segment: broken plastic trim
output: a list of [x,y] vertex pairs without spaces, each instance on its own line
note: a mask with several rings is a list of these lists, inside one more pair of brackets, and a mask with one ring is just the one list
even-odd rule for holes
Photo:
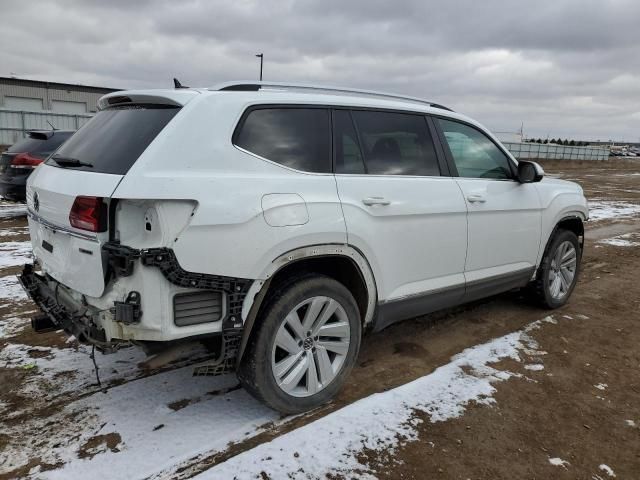
[[228,302],[227,315],[223,318],[222,331],[242,329],[242,303],[252,282],[250,279],[191,272],[184,270],[180,265],[173,250],[164,247],[145,249],[140,250],[125,246],[115,242],[108,242],[102,247],[108,256],[108,262],[118,276],[128,276],[132,274],[137,258],[145,266],[158,268],[167,280],[175,285],[186,288],[205,289],[225,292]]
[[121,322],[128,325],[129,324],[138,323],[142,314],[140,306],[141,302],[141,297],[139,292],[135,291],[131,291],[124,302],[116,301],[113,308],[114,318],[116,322]]
[[171,283],[180,287],[221,291],[225,292],[227,301],[226,315],[222,320],[222,343],[220,355],[213,361],[196,368],[193,375],[220,375],[235,372],[238,353],[243,330],[242,313],[243,302],[253,280],[240,278],[191,272],[184,270],[180,265],[173,250],[164,247],[138,250],[115,242],[107,242],[102,249],[107,253],[108,261],[116,275],[125,276],[131,275],[139,258],[143,266],[159,268],[164,277]]

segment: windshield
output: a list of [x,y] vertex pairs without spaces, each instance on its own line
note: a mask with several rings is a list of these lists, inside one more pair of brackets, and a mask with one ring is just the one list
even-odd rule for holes
[[161,105],[131,106],[111,108],[99,112],[50,158],[45,162],[53,166],[103,173],[124,175],[158,134],[179,111],[179,107],[172,107]]

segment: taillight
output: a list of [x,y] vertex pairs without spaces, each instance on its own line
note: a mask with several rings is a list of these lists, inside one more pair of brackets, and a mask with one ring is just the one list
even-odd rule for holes
[[73,227],[84,230],[94,232],[104,232],[107,228],[107,205],[103,202],[103,198],[99,197],[77,196],[72,206],[69,216],[70,223]]
[[42,163],[43,159],[35,156],[29,153],[21,153],[14,156],[11,162],[10,168],[19,169],[33,169]]

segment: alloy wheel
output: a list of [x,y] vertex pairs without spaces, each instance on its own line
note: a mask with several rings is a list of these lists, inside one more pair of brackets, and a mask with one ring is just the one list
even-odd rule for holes
[[556,300],[560,300],[566,296],[571,288],[575,277],[577,265],[577,251],[571,241],[564,241],[558,247],[551,260],[548,279],[550,295]]
[[282,321],[276,334],[272,352],[271,368],[277,384],[286,394],[297,397],[307,397],[315,394],[325,388],[338,374],[342,368],[349,350],[351,329],[347,315],[343,307],[334,299],[324,296],[315,296],[305,300],[292,309]]

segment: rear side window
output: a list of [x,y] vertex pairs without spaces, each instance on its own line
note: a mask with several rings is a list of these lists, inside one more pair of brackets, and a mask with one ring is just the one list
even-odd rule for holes
[[424,117],[420,115],[386,112],[364,111],[352,111],[353,117],[357,127],[364,156],[367,174],[392,175],[435,176],[440,175],[434,144]]
[[[158,134],[179,111],[179,107],[153,105],[147,106],[131,106],[111,108],[100,111],[58,150],[54,156],[63,159],[74,159],[86,165],[78,166],[72,168],[95,172],[124,175],[131,167]],[[56,167],[55,158],[50,158],[46,163]]]
[[8,152],[17,153],[28,153],[44,155],[48,155],[53,152],[72,135],[72,132],[59,132],[55,131],[48,139],[32,138],[26,138],[18,142],[8,149]]
[[331,172],[329,113],[327,109],[317,108],[262,108],[249,111],[235,135],[234,140],[235,145],[259,156],[288,167],[303,171],[325,173]]
[[509,179],[513,177],[507,156],[485,135],[478,130],[470,126],[450,120],[438,119],[447,143],[460,177],[474,178]]

